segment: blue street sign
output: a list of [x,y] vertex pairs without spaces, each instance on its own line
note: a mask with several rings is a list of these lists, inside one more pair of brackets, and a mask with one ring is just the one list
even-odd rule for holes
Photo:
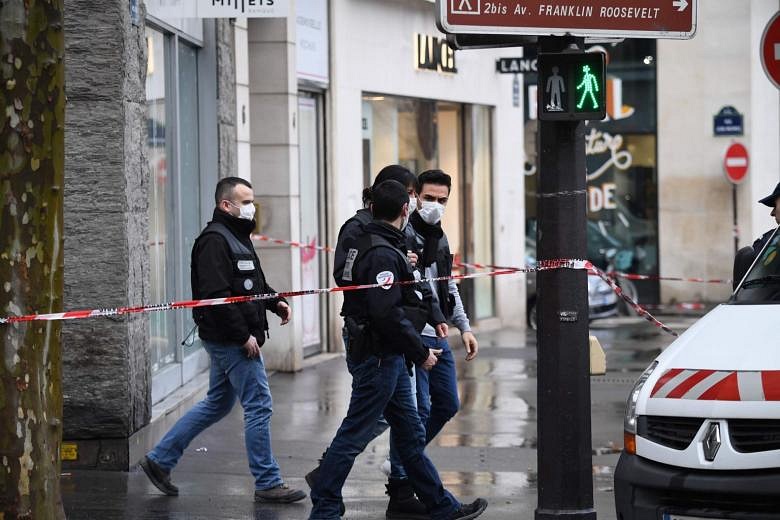
[[725,106],[713,117],[713,130],[714,136],[742,136],[744,132],[743,115],[738,112],[733,106]]

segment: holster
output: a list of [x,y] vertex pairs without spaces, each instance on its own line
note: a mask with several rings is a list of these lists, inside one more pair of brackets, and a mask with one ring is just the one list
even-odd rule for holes
[[351,361],[355,363],[360,363],[370,356],[373,352],[372,336],[368,320],[354,316],[346,316],[344,319],[348,337],[346,352]]

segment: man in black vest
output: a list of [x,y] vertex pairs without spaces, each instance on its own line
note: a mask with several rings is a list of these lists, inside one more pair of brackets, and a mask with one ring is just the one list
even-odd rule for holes
[[[735,257],[732,282],[735,289],[749,269],[755,259],[759,254],[774,233],[776,228],[772,228],[754,241],[753,245],[741,248],[737,253]],[[771,209],[770,215],[775,219],[776,225],[780,225],[780,183],[778,183],[773,192],[767,196],[757,201]]]
[[401,183],[391,180],[381,183],[372,193],[372,212],[375,220],[365,226],[365,232],[347,245],[347,254],[339,285],[354,284],[380,284],[378,288],[346,292],[342,311],[349,333],[349,354],[352,364],[353,385],[348,412],[322,461],[316,476],[310,479],[313,507],[309,519],[336,520],[341,516],[342,488],[356,457],[374,437],[377,420],[384,414],[395,435],[397,449],[414,490],[434,520],[472,519],[480,515],[488,504],[481,498],[468,505],[461,504],[443,487],[437,471],[424,452],[425,432],[411,397],[412,390],[406,362],[416,364],[424,370],[430,370],[436,363],[436,351],[424,347],[418,331],[405,310],[420,301],[413,284],[414,276],[406,255],[405,237],[402,231],[410,214],[408,193]]
[[[277,314],[284,325],[290,321],[291,309],[283,298],[273,298],[243,303],[197,308],[193,310],[193,317],[199,328],[199,336],[211,360],[209,389],[206,398],[194,406],[141,461],[140,465],[154,485],[166,495],[178,496],[178,489],[170,482],[170,473],[179,460],[184,450],[198,434],[227,415],[238,398],[244,410],[246,450],[250,469],[255,479],[255,500],[261,502],[291,503],[307,497],[303,491],[292,489],[283,482],[279,466],[272,453],[270,427],[272,400],[261,353],[268,329],[266,308]],[[191,259],[192,294],[194,299],[204,299],[277,293],[267,282],[250,238],[255,222],[254,194],[250,182],[230,176],[217,184],[213,217],[194,244]]]

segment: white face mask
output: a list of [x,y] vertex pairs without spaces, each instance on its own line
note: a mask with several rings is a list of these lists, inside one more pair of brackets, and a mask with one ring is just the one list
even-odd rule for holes
[[228,201],[231,205],[239,209],[239,217],[237,218],[248,220],[253,220],[255,213],[256,209],[253,203],[248,203],[240,206],[236,204],[231,201]]
[[419,214],[423,221],[430,225],[434,225],[441,221],[443,217],[445,206],[435,201],[422,201],[422,206],[418,211]]
[[403,218],[400,229],[402,231],[407,227],[412,210],[411,209],[411,205],[410,205],[406,215]]
[[409,210],[410,214],[415,211],[417,210],[418,204],[418,199],[415,197],[410,197],[409,206]]

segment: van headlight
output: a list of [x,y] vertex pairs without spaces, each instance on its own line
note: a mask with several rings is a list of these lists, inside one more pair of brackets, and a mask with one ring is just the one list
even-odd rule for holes
[[640,393],[644,385],[658,365],[658,361],[654,361],[642,374],[635,383],[627,400],[624,422],[624,447],[627,452],[631,454],[636,454],[636,449],[637,419],[636,408]]

